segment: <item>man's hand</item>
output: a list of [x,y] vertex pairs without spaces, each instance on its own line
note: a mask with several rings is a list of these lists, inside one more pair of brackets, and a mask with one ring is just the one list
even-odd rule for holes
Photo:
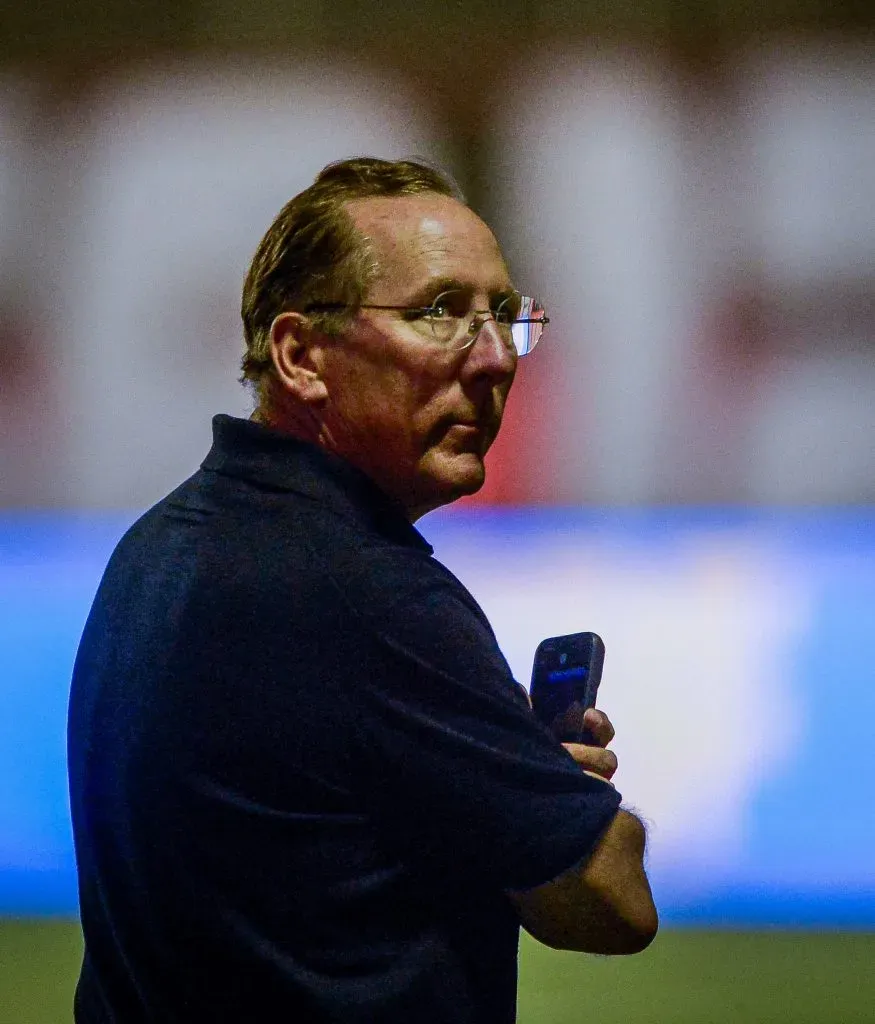
[[584,719],[585,724],[592,734],[598,745],[594,746],[572,743],[562,744],[586,773],[609,783],[616,770],[618,762],[615,753],[605,749],[614,737],[615,733],[614,727],[605,713],[593,708],[585,710]]

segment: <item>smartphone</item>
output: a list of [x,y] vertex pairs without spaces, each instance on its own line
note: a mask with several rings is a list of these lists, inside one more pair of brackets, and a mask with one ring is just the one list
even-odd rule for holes
[[594,707],[603,667],[605,647],[601,638],[591,631],[547,638],[539,644],[535,654],[530,691],[530,696],[534,713],[554,734],[560,741],[595,745],[595,739],[582,722],[586,708]]

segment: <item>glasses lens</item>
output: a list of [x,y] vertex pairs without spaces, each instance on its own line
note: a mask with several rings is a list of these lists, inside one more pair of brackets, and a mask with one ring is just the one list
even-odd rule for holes
[[541,338],[545,325],[549,322],[543,305],[535,298],[528,296],[520,296],[520,308],[517,321],[513,323],[512,330],[513,341],[518,355],[523,356],[531,352]]
[[437,296],[430,305],[429,310],[424,319],[428,325],[435,340],[443,346],[453,346],[465,332],[464,320],[467,309],[467,301],[464,293],[457,291],[448,291]]
[[493,322],[508,345],[512,344],[519,355],[527,355],[540,340],[545,324],[549,322],[543,306],[537,299],[515,293],[505,298],[492,314],[477,314],[472,317],[469,295],[465,292],[452,290],[442,293],[435,298],[419,321],[439,344],[452,348],[467,348],[475,339],[486,322]]

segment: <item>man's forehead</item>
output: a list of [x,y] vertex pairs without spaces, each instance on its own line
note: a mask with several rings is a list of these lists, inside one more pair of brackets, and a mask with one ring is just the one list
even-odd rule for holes
[[494,280],[497,287],[507,280],[507,271],[497,241],[488,226],[469,208],[453,198],[434,193],[424,193],[410,196],[378,197],[349,201],[346,206],[357,228],[371,240],[382,269],[388,272],[403,271],[411,276],[420,277],[456,275],[480,277],[484,275]]
[[463,203],[453,197],[433,192],[412,193],[393,196],[377,196],[348,200],[345,205],[356,223],[383,224],[392,224],[413,226],[423,219],[461,218],[465,220],[471,219],[483,224],[474,212]]

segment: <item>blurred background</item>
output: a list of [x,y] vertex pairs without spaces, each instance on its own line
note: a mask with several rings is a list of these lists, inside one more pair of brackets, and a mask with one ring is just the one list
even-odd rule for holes
[[482,494],[423,519],[420,529],[484,605],[518,679],[527,684],[535,645],[543,636],[595,628],[609,649],[601,702],[617,725],[618,787],[650,822],[650,868],[666,928],[649,952],[625,962],[572,957],[523,943],[520,1022],[583,1020],[582,1003],[609,1021],[869,1021],[875,1018],[875,741],[875,48],[875,10],[849,0],[787,3],[561,0],[360,5],[322,0],[241,5],[221,0],[44,0],[0,7],[0,1024],[66,1021],[80,953],[64,762],[64,724],[70,669],[91,598],[113,545],[135,516],[196,469],[209,446],[212,413],[249,414],[249,397],[236,381],[242,349],[238,297],[250,256],[276,211],[329,161],[353,155],[422,156],[450,171],[502,242],[520,289],[542,296],[552,321],[547,337],[522,366]]

